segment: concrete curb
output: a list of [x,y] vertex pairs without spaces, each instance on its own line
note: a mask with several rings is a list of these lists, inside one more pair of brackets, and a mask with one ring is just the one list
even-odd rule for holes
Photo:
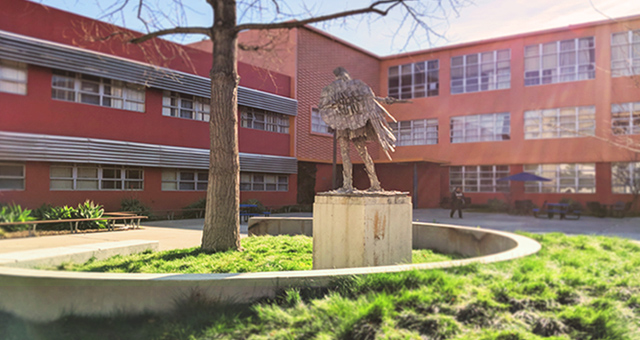
[[[175,302],[196,293],[205,298],[231,302],[246,302],[265,297],[273,297],[279,289],[294,286],[325,286],[337,277],[441,268],[466,265],[472,263],[486,263],[509,260],[533,254],[540,250],[540,244],[526,237],[505,232],[448,225],[414,223],[414,248],[417,233],[419,243],[448,244],[454,252],[465,253],[464,249],[453,249],[463,247],[472,253],[482,249],[491,249],[493,253],[479,252],[480,256],[461,260],[433,263],[357,268],[331,269],[306,271],[227,274],[122,274],[44,271],[20,268],[0,267],[0,309],[25,319],[37,321],[50,321],[70,313],[78,315],[107,315],[111,313],[124,311],[131,313],[168,311],[175,307]],[[451,242],[452,237],[461,241]]]
[[0,254],[0,266],[28,268],[41,267],[56,266],[66,262],[83,263],[94,257],[97,259],[105,259],[117,255],[126,255],[143,252],[147,250],[158,251],[159,241],[133,240],[100,243],[43,249]]

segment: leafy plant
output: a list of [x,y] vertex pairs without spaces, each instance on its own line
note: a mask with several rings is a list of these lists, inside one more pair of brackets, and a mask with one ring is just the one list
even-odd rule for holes
[[139,215],[145,216],[149,217],[151,215],[149,207],[145,205],[139,200],[135,198],[125,198],[121,200],[120,207],[121,211],[129,212],[133,212]]
[[564,203],[569,205],[569,210],[571,211],[580,210],[578,211],[582,211],[584,210],[582,205],[581,203],[570,198],[565,198],[567,197],[560,199],[559,203]]
[[183,206],[182,218],[199,218],[203,216],[202,213],[206,208],[206,198],[201,198],[201,199],[184,207]]
[[[59,220],[70,219],[74,218],[75,208],[67,206],[55,207],[49,204],[44,204],[32,212],[32,216],[34,216],[36,220]],[[69,223],[52,223],[43,224],[38,227],[39,230],[65,230],[70,228]]]
[[509,205],[505,202],[499,199],[495,198],[493,199],[489,199],[487,202],[488,209],[492,212],[507,212],[509,208]]
[[[35,220],[31,215],[31,209],[22,209],[21,205],[12,204],[11,205],[0,207],[0,222],[12,223],[15,222],[26,222]],[[26,225],[17,225],[7,226],[3,228],[7,231],[16,231],[27,230],[30,226],[25,224]]]
[[[90,219],[99,218],[103,216],[104,210],[101,205],[97,205],[92,201],[88,200],[78,205],[73,214],[73,218],[82,219]],[[106,228],[106,221],[84,221],[79,223],[78,229],[97,229]]]
[[246,210],[247,212],[256,213],[261,213],[268,210],[259,200],[255,199],[250,199],[243,202],[241,203],[244,204],[249,204],[256,205],[256,207],[247,208]]

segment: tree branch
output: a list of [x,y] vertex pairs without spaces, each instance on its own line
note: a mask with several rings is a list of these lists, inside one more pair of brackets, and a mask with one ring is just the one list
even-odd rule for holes
[[[298,21],[292,21],[273,23],[255,23],[236,25],[236,31],[238,32],[246,30],[255,30],[284,29],[300,27],[308,24],[361,14],[374,13],[384,16],[394,7],[402,3],[407,0],[381,0],[374,3],[368,7],[321,16]],[[390,6],[383,10],[376,7],[378,6],[385,5],[386,4],[390,4]]]
[[175,28],[166,29],[152,32],[131,40],[128,42],[136,44],[141,43],[156,37],[173,34],[202,34],[211,37],[211,29],[206,27],[173,27]]

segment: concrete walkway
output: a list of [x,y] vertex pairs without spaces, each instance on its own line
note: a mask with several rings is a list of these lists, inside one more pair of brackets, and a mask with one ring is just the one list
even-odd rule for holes
[[[581,234],[617,236],[636,240],[640,240],[640,218],[599,218],[582,216],[579,220],[537,219],[531,216],[519,216],[503,214],[498,214],[463,212],[463,219],[449,218],[449,211],[442,209],[416,209],[413,213],[414,221],[433,223],[438,223],[477,227],[507,231],[524,231],[537,233],[558,232],[569,234]],[[190,220],[179,220],[143,222],[143,228],[135,230],[36,237],[0,240],[0,253],[4,253],[40,249],[86,244],[131,240],[150,240],[159,241],[159,250],[166,250],[199,246],[201,242],[203,219],[192,219]],[[311,213],[278,214],[278,216],[311,216]],[[241,226],[241,233],[246,236],[248,226],[244,222]]]

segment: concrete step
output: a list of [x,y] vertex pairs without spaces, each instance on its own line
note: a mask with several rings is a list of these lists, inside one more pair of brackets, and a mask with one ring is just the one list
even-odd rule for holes
[[41,249],[0,254],[0,266],[28,268],[56,266],[66,262],[83,263],[93,257],[97,259],[105,259],[117,255],[127,255],[142,252],[146,250],[158,251],[159,241],[139,240],[126,240],[126,241],[98,243],[63,247]]

